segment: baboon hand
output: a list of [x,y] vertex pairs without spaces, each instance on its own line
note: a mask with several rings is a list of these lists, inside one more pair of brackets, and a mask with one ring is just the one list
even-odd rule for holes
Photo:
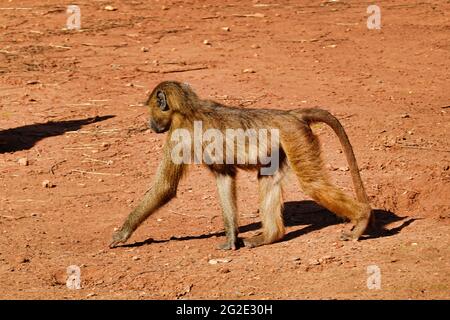
[[120,229],[113,234],[112,240],[109,246],[110,248],[114,248],[118,246],[121,243],[125,243],[131,235],[131,234],[132,233],[125,229]]

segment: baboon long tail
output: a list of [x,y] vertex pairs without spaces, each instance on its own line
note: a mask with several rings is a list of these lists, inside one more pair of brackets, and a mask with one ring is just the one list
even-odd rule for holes
[[290,111],[308,124],[320,122],[324,123],[331,127],[339,138],[341,144],[348,163],[357,198],[361,202],[368,204],[369,202],[360,174],[356,159],[348,137],[343,127],[337,118],[335,118],[332,114],[325,110],[317,108],[307,108],[303,109],[298,109]]

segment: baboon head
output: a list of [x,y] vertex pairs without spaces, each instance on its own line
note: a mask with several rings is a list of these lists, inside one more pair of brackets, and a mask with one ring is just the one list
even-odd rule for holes
[[[163,133],[169,130],[173,124],[175,118],[180,119],[185,117],[191,109],[192,104],[191,101],[197,98],[196,94],[192,91],[188,85],[173,81],[166,81],[157,85],[150,95],[145,104],[150,109],[150,117],[149,126],[155,133]],[[177,115],[182,116],[184,117],[177,117]],[[178,122],[176,126],[180,125]]]

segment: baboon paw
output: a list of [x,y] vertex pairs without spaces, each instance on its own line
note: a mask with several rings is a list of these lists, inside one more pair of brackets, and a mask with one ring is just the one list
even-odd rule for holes
[[236,250],[236,248],[237,248],[235,243],[225,242],[220,244],[219,244],[217,248],[221,250]]
[[346,231],[342,232],[340,236],[340,240],[345,241],[357,241],[358,239],[358,237],[354,237],[356,236],[351,232],[344,232]]
[[116,231],[113,235],[111,243],[109,245],[110,248],[114,248],[118,246],[119,244],[124,243],[125,243],[130,236],[130,234],[128,231],[122,230],[118,230],[120,231]]
[[235,241],[228,241],[228,240],[225,242],[220,244],[217,248],[221,250],[234,250],[238,249],[241,245],[242,242],[241,239],[239,239]]
[[257,235],[250,238],[244,239],[244,243],[245,247],[252,248],[260,246],[266,243],[263,236],[261,235]]

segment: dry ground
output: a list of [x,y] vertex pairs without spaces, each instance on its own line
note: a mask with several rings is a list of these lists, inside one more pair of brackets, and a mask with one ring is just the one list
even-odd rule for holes
[[[382,13],[382,30],[366,29],[368,1],[144,1],[75,1],[81,10],[81,31],[65,31],[67,1],[0,1],[0,298],[135,299],[213,298],[334,299],[354,298],[373,299],[450,299],[450,172],[449,167],[450,67],[450,3],[446,1],[377,1]],[[107,248],[114,228],[119,226],[152,182],[165,137],[147,130],[147,111],[138,105],[158,82],[171,79],[187,82],[202,96],[232,105],[286,109],[307,106],[323,106],[341,118],[353,144],[378,221],[386,230],[357,243],[343,243],[338,240],[344,224],[306,199],[292,175],[286,189],[286,241],[258,248],[224,252],[215,250],[223,235],[214,179],[202,167],[194,167],[180,186],[177,198],[146,221],[129,241],[130,245],[112,250]],[[252,234],[259,228],[254,174],[242,173],[239,178],[239,207],[243,237]],[[338,169],[347,166],[337,140],[327,127],[315,126],[322,142],[331,177],[348,192],[353,192],[349,172]],[[82,290],[70,290],[65,286],[67,266],[78,265],[81,269]],[[381,271],[381,290],[369,290],[366,285],[369,265],[377,265]],[[227,258],[230,262],[211,265],[209,259]],[[55,187],[43,188],[42,181],[47,180]],[[118,10],[110,11],[103,9],[109,4]],[[27,167],[17,161],[27,157]]]

